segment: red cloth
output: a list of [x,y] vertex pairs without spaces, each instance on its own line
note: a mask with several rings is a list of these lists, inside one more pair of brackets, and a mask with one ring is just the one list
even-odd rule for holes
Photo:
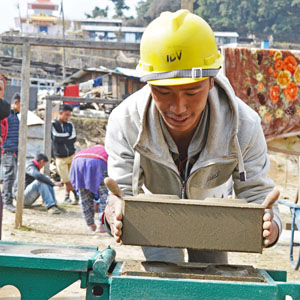
[[1,135],[2,141],[0,146],[2,146],[2,145],[6,139],[8,131],[8,119],[6,118],[2,120],[1,123]]
[[75,155],[74,159],[75,159],[79,157],[93,158],[100,159],[106,162],[107,164],[108,155],[105,150],[104,146],[100,145],[98,145],[82,150]]
[[[67,97],[79,97],[79,85],[77,84],[75,85],[70,85],[65,87],[64,90],[64,96]],[[79,103],[79,102],[68,101],[64,101],[65,104],[76,105],[80,104]]]
[[31,161],[35,164],[39,171],[40,171],[40,166],[38,162],[39,161],[33,160]]

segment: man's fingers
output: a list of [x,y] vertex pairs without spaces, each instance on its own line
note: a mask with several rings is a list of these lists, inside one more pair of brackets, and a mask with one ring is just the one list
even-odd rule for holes
[[268,222],[264,222],[263,225],[263,229],[266,230],[270,230],[271,228],[272,222],[270,221],[266,221]]
[[264,242],[264,246],[266,246],[266,247],[270,245],[271,245],[271,241],[267,239],[265,239]]
[[104,182],[105,184],[112,194],[116,196],[121,198],[122,197],[122,193],[116,181],[115,181],[111,178],[110,177],[106,177],[104,180]]
[[114,226],[118,229],[122,229],[122,224],[123,226],[122,222],[117,220],[114,225],[116,225]]
[[262,204],[263,206],[264,204],[265,208],[271,208],[273,204],[277,201],[280,195],[280,192],[277,190],[275,189],[271,192],[270,192]]
[[270,236],[271,232],[268,230],[264,230],[263,233],[263,237],[266,238]]
[[273,217],[273,214],[269,212],[266,212],[263,217],[263,221],[265,222],[270,221],[272,221]]
[[115,234],[116,237],[121,237],[122,233],[122,230],[121,229],[117,229],[116,227]]

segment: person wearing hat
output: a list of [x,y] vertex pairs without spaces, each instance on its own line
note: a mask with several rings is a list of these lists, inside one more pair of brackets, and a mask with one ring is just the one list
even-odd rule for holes
[[[106,148],[108,155],[108,175],[117,182],[124,195],[135,195],[143,191],[143,187],[154,194],[171,194],[187,199],[204,199],[208,197],[227,198],[231,180],[237,198],[244,199],[250,203],[262,203],[266,197],[274,202],[279,196],[272,181],[267,175],[269,167],[266,144],[258,115],[236,96],[228,80],[221,74],[220,69],[223,63],[223,57],[218,50],[213,31],[203,19],[187,10],[180,10],[174,13],[164,12],[147,26],[141,41],[140,50],[141,57],[137,68],[140,72],[142,82],[147,82],[146,86],[129,97],[112,112],[108,122],[106,140]],[[111,193],[105,213],[105,220],[108,228],[119,243],[122,232],[122,198]],[[280,234],[282,226],[277,206],[265,211],[263,226],[264,247],[268,247],[275,244]],[[185,254],[182,249],[143,247],[143,251],[147,260],[182,262]],[[187,249],[190,262],[227,263],[227,253]]]

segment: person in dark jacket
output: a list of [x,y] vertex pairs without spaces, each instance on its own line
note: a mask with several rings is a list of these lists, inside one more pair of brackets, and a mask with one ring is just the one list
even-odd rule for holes
[[[4,119],[8,117],[10,113],[10,104],[4,100],[4,96],[6,84],[6,82],[5,78],[1,75],[0,76],[0,122]],[[1,190],[0,191],[0,239],[1,241],[2,225],[2,219],[3,205],[2,201]],[[2,141],[1,125],[0,127],[0,143],[2,146],[3,139]],[[0,164],[1,162],[1,150],[0,152]]]
[[73,194],[74,192],[75,200],[72,204],[78,204],[79,198],[70,182],[69,175],[70,170],[73,158],[75,153],[75,149],[74,144],[76,140],[76,132],[73,123],[69,121],[70,115],[71,117],[72,108],[70,105],[64,104],[60,106],[59,113],[57,119],[53,120],[52,125],[51,135],[52,141],[52,147],[53,151],[56,161],[56,166],[62,182],[65,184],[66,190],[65,198],[65,202],[71,202],[69,195],[72,190]]
[[17,93],[13,96],[12,107],[9,117],[8,115],[8,130],[6,139],[2,146],[2,161],[3,183],[2,198],[3,200],[4,208],[11,212],[15,212],[15,207],[13,204],[13,195],[12,190],[16,176],[17,170],[18,145],[19,135],[19,118],[18,116],[20,112],[20,100],[21,102],[20,94]]
[[24,206],[29,207],[41,196],[44,203],[48,211],[54,214],[60,214],[63,210],[58,206],[53,187],[56,186],[63,186],[63,184],[59,182],[52,182],[51,179],[39,172],[48,161],[48,157],[41,153],[36,156],[36,159],[27,164],[26,169],[25,185],[24,198]]

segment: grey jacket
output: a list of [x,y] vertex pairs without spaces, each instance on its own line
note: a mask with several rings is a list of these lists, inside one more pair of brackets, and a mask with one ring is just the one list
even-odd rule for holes
[[54,184],[49,177],[46,176],[41,173],[40,172],[37,167],[33,161],[32,161],[27,164],[25,172],[26,172],[25,181],[25,188],[29,185],[35,180],[37,180],[41,182],[49,185],[53,187],[54,185]]
[[[250,108],[236,96],[226,77],[220,75],[215,78],[215,86],[209,93],[208,100],[210,107],[210,118],[206,143],[191,171],[187,181],[183,183],[173,159],[163,134],[159,119],[159,114],[150,93],[150,87],[146,86],[128,98],[112,112],[109,119],[106,138],[106,149],[109,156],[108,163],[108,170],[109,176],[116,180],[126,195],[131,195],[141,191],[143,184],[151,193],[160,194],[174,194],[181,197],[183,185],[188,199],[203,199],[207,197],[228,197],[228,182],[232,177],[234,190],[237,198],[244,199],[249,202],[262,203],[267,195],[275,187],[272,181],[267,175],[269,167],[269,162],[266,143],[257,113]],[[194,142],[189,146],[188,157],[191,157],[197,153],[197,139],[193,138]],[[275,205],[274,210],[274,219],[278,225],[280,233],[282,228],[278,209]],[[241,180],[243,176],[247,177],[245,181]]]

